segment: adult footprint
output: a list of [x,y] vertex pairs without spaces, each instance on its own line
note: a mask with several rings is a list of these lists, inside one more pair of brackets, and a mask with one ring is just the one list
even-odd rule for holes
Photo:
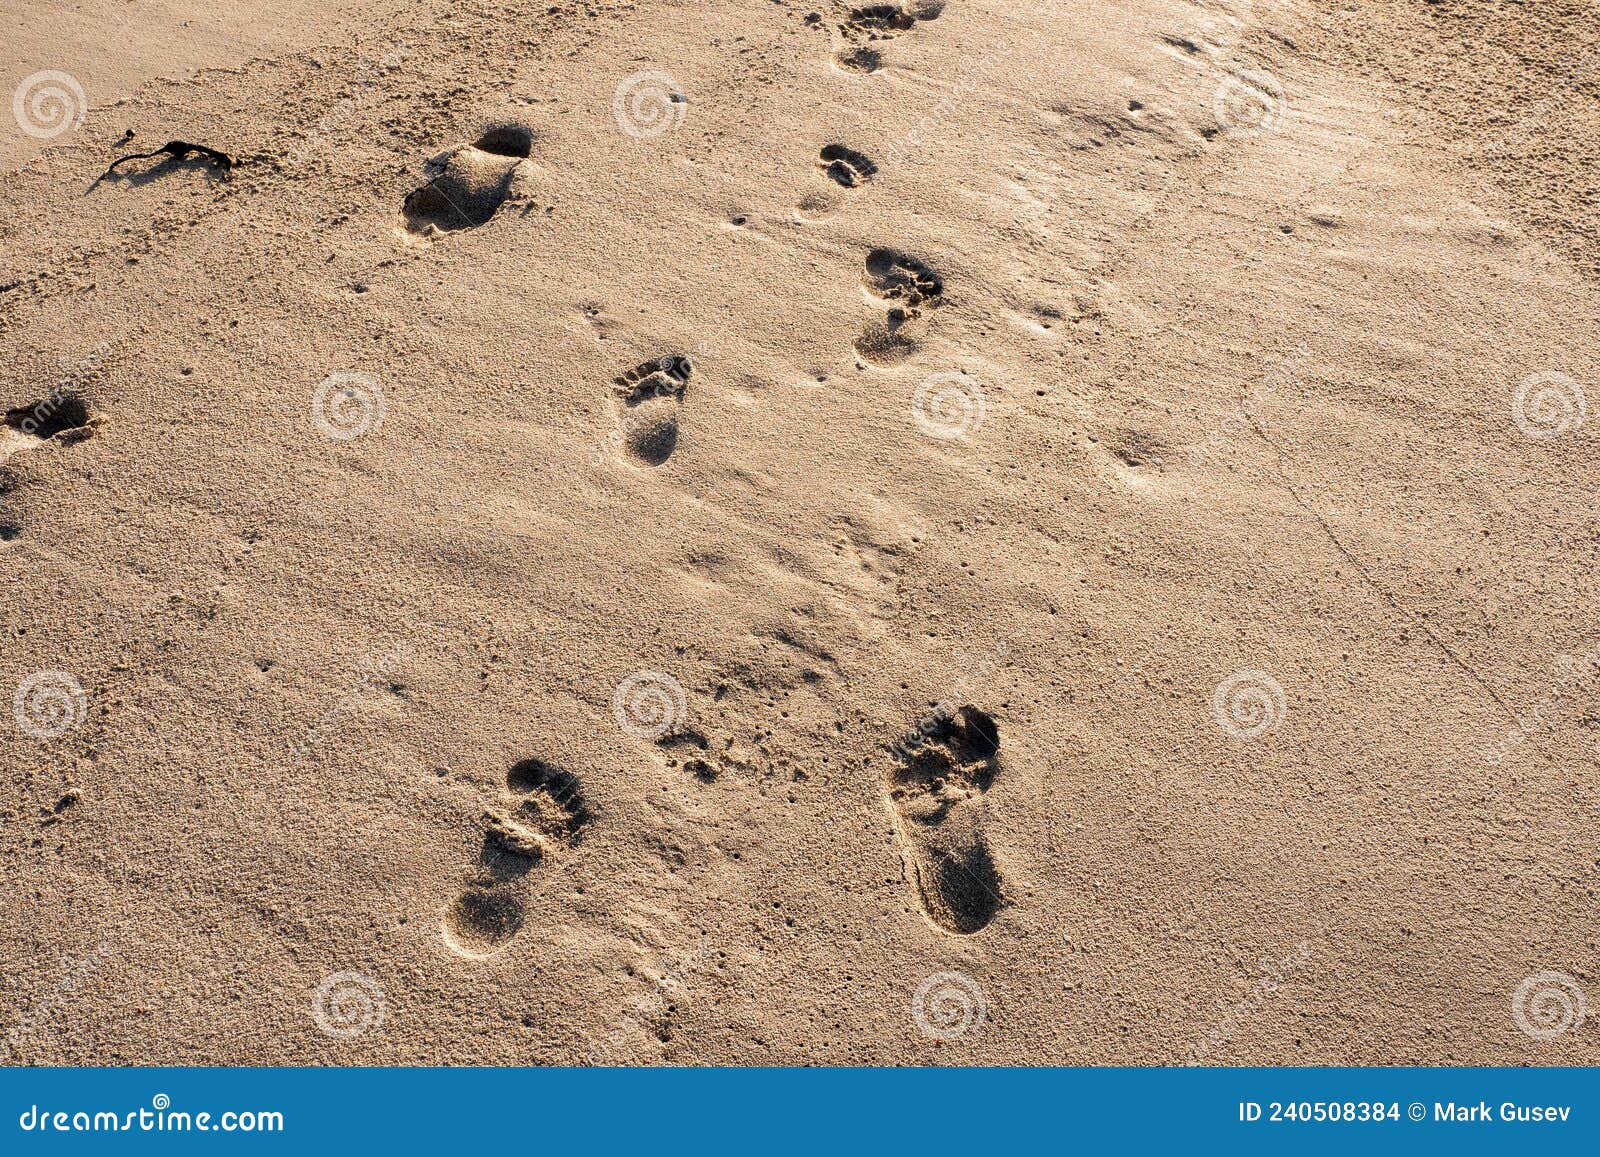
[[658,466],[665,462],[676,448],[679,430],[678,411],[692,373],[692,365],[686,357],[670,355],[645,362],[613,380],[622,410],[617,434],[626,455],[643,465]]
[[840,144],[835,143],[824,146],[819,153],[818,167],[828,177],[845,188],[855,188],[868,182],[877,172],[875,164],[864,154]]
[[515,764],[507,774],[506,806],[485,809],[486,832],[478,860],[461,894],[445,914],[441,932],[446,945],[458,954],[475,960],[493,955],[516,935],[525,922],[532,870],[579,842],[590,816],[575,775],[533,758]]
[[936,712],[894,749],[895,763],[889,774],[888,787],[907,870],[927,917],[937,926],[954,934],[971,935],[986,926],[1003,905],[1002,883],[983,833],[986,808],[983,796],[998,774],[999,734],[993,718],[969,704],[951,712],[947,707]]
[[487,222],[505,201],[520,162],[530,155],[534,134],[525,126],[513,123],[491,125],[475,142],[458,146],[432,158],[424,166],[428,182],[407,195],[401,210],[410,230],[429,235],[479,226]]

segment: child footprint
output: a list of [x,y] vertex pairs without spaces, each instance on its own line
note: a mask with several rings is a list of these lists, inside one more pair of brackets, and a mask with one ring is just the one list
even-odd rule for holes
[[877,172],[876,166],[865,154],[839,143],[830,143],[820,150],[817,166],[826,176],[844,188],[853,189],[867,183]]
[[888,786],[908,874],[929,919],[944,931],[967,936],[984,928],[1003,905],[1001,880],[983,833],[986,807],[983,797],[998,772],[998,728],[991,716],[969,704],[953,712],[945,704],[894,749],[896,764],[889,773]]
[[854,343],[855,352],[864,361],[880,367],[893,366],[905,361],[916,351],[920,337],[926,329],[925,310],[939,307],[944,302],[942,277],[920,260],[896,249],[883,247],[872,250],[865,259],[866,275],[861,286],[867,298],[887,310],[883,321],[871,323]]
[[677,446],[679,429],[678,411],[692,373],[691,363],[685,357],[669,355],[645,362],[614,379],[617,395],[623,408],[617,435],[627,456],[644,465],[659,466],[669,458]]
[[537,758],[516,763],[507,774],[507,807],[486,809],[483,816],[486,832],[475,868],[462,892],[443,917],[442,937],[450,950],[470,959],[483,959],[495,953],[516,935],[524,923],[531,884],[527,877],[537,867],[579,841],[590,816],[576,777]]

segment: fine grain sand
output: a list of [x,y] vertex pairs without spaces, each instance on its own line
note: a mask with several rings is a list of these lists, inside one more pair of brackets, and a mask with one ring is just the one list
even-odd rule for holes
[[[1599,1061],[1600,937],[1594,921],[1600,829],[1600,513],[1600,5],[1585,2],[925,0],[859,8],[813,0],[289,2],[6,1],[0,184],[0,589],[3,593],[0,1057],[10,1063],[1580,1063]],[[200,155],[107,164],[179,139],[229,154],[231,179]]]

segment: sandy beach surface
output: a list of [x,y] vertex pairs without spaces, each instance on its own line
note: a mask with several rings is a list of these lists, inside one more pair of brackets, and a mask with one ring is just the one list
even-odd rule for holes
[[1585,2],[917,0],[859,7],[815,0],[272,2],[6,0],[0,120],[0,719],[0,1059],[12,1064],[1591,1064],[1600,1061],[1600,594],[1600,5]]

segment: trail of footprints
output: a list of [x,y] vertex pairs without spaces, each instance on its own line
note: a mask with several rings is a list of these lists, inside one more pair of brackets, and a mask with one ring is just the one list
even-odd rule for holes
[[[905,868],[920,906],[932,924],[953,935],[972,935],[988,925],[1003,905],[1002,883],[983,831],[987,812],[984,796],[998,774],[999,729],[991,717],[970,704],[952,712],[937,712],[893,748],[894,762],[884,787],[895,818]],[[534,873],[578,841],[589,818],[576,777],[532,758],[514,766],[507,777],[505,805],[484,811],[485,834],[477,863],[443,921],[442,936],[451,949],[469,959],[484,959],[503,949],[523,927]],[[431,235],[484,224],[504,201],[518,162],[529,155],[532,134],[518,126],[497,125],[471,145],[462,145],[430,161],[430,182],[409,194],[402,209],[411,229]],[[852,343],[862,361],[878,366],[895,366],[913,354],[929,313],[944,303],[944,278],[925,262],[894,247],[879,247],[866,254],[862,291],[885,315]],[[678,447],[680,415],[694,370],[689,358],[671,353],[642,362],[612,378],[616,426],[613,439],[629,462],[646,469],[664,465]],[[835,58],[855,71],[874,71],[881,63],[879,52],[861,43],[885,40],[939,14],[937,3],[915,8],[883,3],[852,9],[839,28],[848,44]],[[871,157],[835,141],[820,148],[815,168],[844,190],[859,190],[879,173]],[[715,783],[720,770],[703,735],[687,730],[657,744],[702,784]]]

